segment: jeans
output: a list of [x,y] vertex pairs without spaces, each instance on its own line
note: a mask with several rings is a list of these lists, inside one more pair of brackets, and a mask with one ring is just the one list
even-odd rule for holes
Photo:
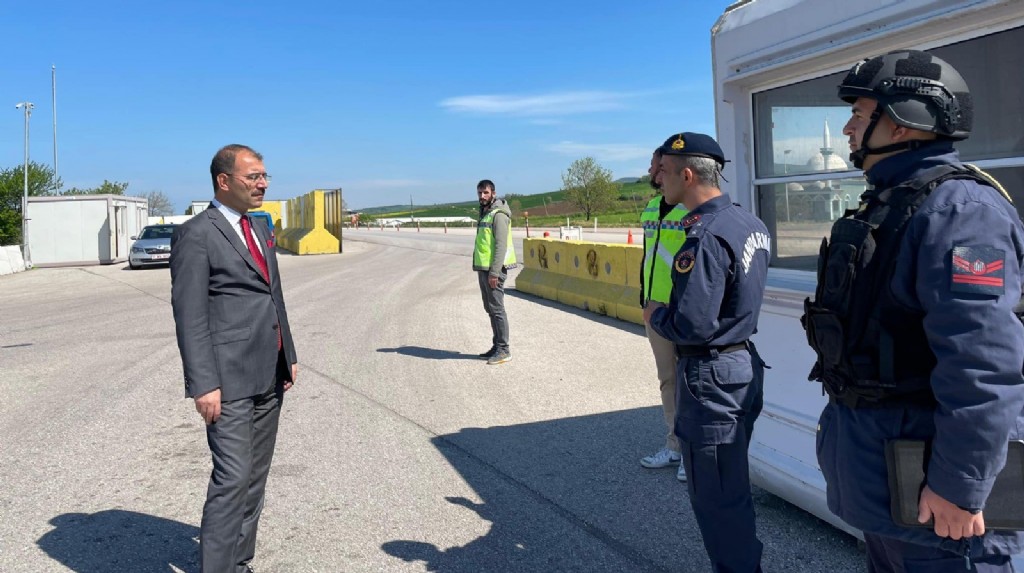
[[507,316],[504,305],[504,284],[507,277],[507,273],[503,266],[498,279],[498,284],[496,288],[491,288],[488,281],[490,274],[486,271],[478,271],[478,278],[484,307],[490,319],[492,331],[492,346],[499,351],[509,352],[509,328]]

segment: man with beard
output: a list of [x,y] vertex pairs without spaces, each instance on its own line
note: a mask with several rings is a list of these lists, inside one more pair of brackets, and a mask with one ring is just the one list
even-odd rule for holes
[[506,202],[496,197],[494,182],[485,179],[478,183],[477,190],[480,212],[473,255],[473,269],[477,272],[479,285],[484,307],[489,317],[492,331],[492,347],[486,352],[479,355],[490,365],[502,364],[511,361],[508,318],[504,305],[504,283],[507,277],[507,271],[517,263],[511,237],[511,212]]

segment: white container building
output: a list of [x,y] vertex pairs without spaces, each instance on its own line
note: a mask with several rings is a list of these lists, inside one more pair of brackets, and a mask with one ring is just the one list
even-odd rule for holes
[[148,221],[148,202],[145,198],[117,195],[79,195],[52,197],[28,197],[28,239],[30,259],[34,266],[41,267],[111,264],[127,261],[132,237],[138,234]]

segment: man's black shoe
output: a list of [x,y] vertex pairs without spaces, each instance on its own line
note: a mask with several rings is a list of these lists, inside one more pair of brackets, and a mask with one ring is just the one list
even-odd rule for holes
[[507,350],[503,350],[496,352],[493,356],[488,359],[487,364],[490,365],[497,365],[505,363],[511,361],[512,358],[510,352]]
[[492,347],[492,348],[487,351],[487,352],[479,354],[478,356],[483,359],[488,359],[495,355],[497,351],[497,347]]

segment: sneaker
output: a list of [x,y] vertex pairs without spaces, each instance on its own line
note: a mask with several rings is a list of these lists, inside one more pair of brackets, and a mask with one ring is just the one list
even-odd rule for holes
[[640,460],[640,464],[646,468],[655,469],[667,467],[673,465],[680,464],[681,457],[679,453],[666,448],[663,448],[652,455],[645,457]]
[[687,482],[687,476],[684,465],[680,462],[676,476],[679,481],[684,483]]
[[496,351],[487,361],[487,365],[496,365],[505,363],[511,361],[512,358],[510,352],[506,351]]
[[497,348],[492,346],[489,350],[484,353],[478,354],[479,357],[483,359],[488,359],[492,357],[497,352]]

